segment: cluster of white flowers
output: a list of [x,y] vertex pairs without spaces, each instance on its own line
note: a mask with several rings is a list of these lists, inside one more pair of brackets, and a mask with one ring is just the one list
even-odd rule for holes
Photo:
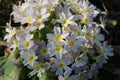
[[[19,5],[14,5],[12,14],[16,23],[21,23],[21,27],[18,29],[14,28],[12,28],[10,23],[7,23],[6,33],[7,31],[8,33],[5,37],[4,39],[9,43],[8,47],[13,49],[13,51],[17,48],[20,52],[20,56],[23,60],[23,65],[32,70],[30,73],[30,77],[31,77],[36,74],[40,78],[45,71],[49,69],[50,70],[56,73],[56,76],[58,76],[58,80],[86,80],[90,78],[92,78],[93,75],[97,73],[99,68],[101,68],[103,63],[105,63],[109,56],[113,56],[113,50],[112,46],[107,44],[107,40],[106,42],[103,34],[101,34],[101,28],[100,28],[98,23],[94,21],[94,18],[101,12],[87,0],[25,0],[25,2],[23,3],[19,3]],[[49,26],[52,31],[52,27],[53,29],[53,33],[47,33],[46,37],[47,41],[47,42],[41,39],[40,41],[36,41],[34,36],[37,35],[32,33],[33,32],[37,30],[42,31],[43,28],[49,25],[50,24],[46,22],[50,20],[52,20],[54,27],[53,26]],[[52,14],[52,12],[57,13],[53,16],[55,17],[50,17]],[[25,24],[27,24],[27,27],[22,27]]]

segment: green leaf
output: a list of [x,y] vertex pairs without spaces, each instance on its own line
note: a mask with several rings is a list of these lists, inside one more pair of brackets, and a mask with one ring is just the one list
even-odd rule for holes
[[43,75],[42,73],[42,77],[38,80],[56,80],[56,78],[55,73],[48,70],[49,71],[46,71]]
[[18,77],[19,79],[20,69],[21,68],[19,68],[14,64],[10,61],[14,58],[16,58],[16,56],[18,53],[17,49],[15,52],[11,53],[11,54],[8,58],[4,66],[4,80],[13,80],[17,78]]
[[116,68],[114,72],[114,74],[119,75],[120,77],[120,69]]

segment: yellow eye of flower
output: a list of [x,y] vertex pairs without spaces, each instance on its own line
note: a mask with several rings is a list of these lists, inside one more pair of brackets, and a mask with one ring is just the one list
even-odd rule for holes
[[69,20],[65,19],[64,21],[63,19],[63,24],[69,24]]
[[17,48],[19,44],[18,41],[14,41],[14,44]]
[[79,32],[78,30],[77,35],[80,36],[81,34],[80,30]]
[[62,46],[60,45],[56,45],[55,50],[59,52],[62,50]]
[[39,27],[42,23],[40,22],[36,22],[35,26]]
[[88,31],[87,30],[86,35],[87,37],[91,37],[91,33]]
[[10,30],[9,34],[12,36],[16,33],[12,30]]
[[86,9],[87,14],[88,13],[90,13],[90,8],[88,6]]
[[70,79],[66,77],[62,80],[68,80]]
[[41,51],[43,55],[44,54],[47,54],[48,51],[46,47],[45,49],[44,46]]
[[55,38],[55,41],[60,42],[62,41],[62,36],[61,35],[57,35]]
[[67,27],[63,27],[62,30],[65,31],[69,29]]
[[89,21],[87,17],[84,17],[82,21],[84,23],[88,23],[88,21]]
[[43,7],[41,6],[43,5],[39,4],[35,7],[39,10]]
[[97,38],[97,36],[95,35],[93,35],[93,39],[96,40]]
[[33,19],[32,17],[28,17],[27,22],[30,23],[34,20]]
[[35,58],[33,57],[35,56],[31,55],[29,57],[29,61],[32,61],[33,62]]
[[75,41],[71,40],[68,42],[69,47],[70,46],[74,46],[75,45]]
[[43,16],[42,15],[38,15],[37,17],[38,19],[42,19]]
[[80,78],[84,76],[84,73],[80,73],[79,75],[78,73],[78,78]]
[[102,53],[107,53],[107,49],[105,47],[102,51]]
[[58,68],[64,68],[65,64],[62,62],[60,62],[58,66],[60,67]]
[[79,7],[77,7],[76,10],[77,12],[81,12],[81,8]]
[[30,47],[30,42],[28,40],[25,44],[25,45],[27,48]]
[[82,58],[81,57],[77,57],[77,61],[81,61]]
[[51,8],[49,7],[47,7],[47,12],[50,12],[51,10]]
[[83,49],[84,52],[88,50],[88,46],[84,46]]
[[21,7],[21,9],[19,10],[21,14],[25,14],[24,13],[27,8],[28,7],[23,6],[25,7]]
[[38,66],[35,66],[35,69],[38,73],[40,70],[40,66],[36,65]]

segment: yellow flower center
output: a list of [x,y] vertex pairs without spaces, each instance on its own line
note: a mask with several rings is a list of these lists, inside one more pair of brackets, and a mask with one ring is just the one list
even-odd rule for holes
[[107,49],[105,47],[102,51],[102,53],[107,53]]
[[76,10],[77,12],[81,12],[81,8],[79,7],[77,7]]
[[90,13],[90,8],[88,6],[86,9],[87,14],[88,13]]
[[64,68],[65,64],[62,62],[60,62],[58,66],[60,67],[58,68]]
[[93,35],[93,39],[96,40],[97,38],[97,36],[95,35]]
[[14,41],[14,44],[17,48],[19,44],[18,41]]
[[33,19],[32,17],[28,17],[27,22],[30,23],[34,20]]
[[77,57],[77,61],[81,61],[82,58],[81,57]]
[[66,77],[62,80],[68,80],[70,79]]
[[79,32],[78,30],[77,35],[80,36],[81,34],[80,30]]
[[84,53],[85,52],[88,50],[88,46],[84,46],[83,49]]
[[41,52],[44,56],[45,53],[46,55],[48,51],[47,48],[43,47],[41,51]]
[[63,27],[62,30],[65,31],[69,29],[67,27]]
[[36,65],[38,66],[35,66],[35,69],[38,73],[40,70],[40,66]]
[[39,10],[43,7],[41,6],[43,5],[39,4],[35,7]]
[[39,27],[42,23],[40,22],[36,22],[35,26]]
[[62,36],[61,35],[57,35],[55,38],[55,41],[60,42],[62,41]]
[[84,73],[79,73],[78,76],[79,79],[84,76]]
[[87,31],[86,34],[87,37],[91,37],[91,35],[90,31]]
[[49,7],[47,7],[47,12],[50,12],[51,10],[51,8]]
[[84,17],[82,21],[84,23],[88,23],[88,21],[89,21],[87,17]]
[[42,19],[43,16],[42,15],[38,15],[37,17],[38,19]]
[[20,10],[19,10],[21,14],[25,14],[24,13],[27,8],[28,7],[23,6],[23,8],[22,6]]
[[9,30],[11,31],[9,32],[11,36],[14,36],[15,32],[13,30]]
[[30,47],[30,42],[28,40],[25,44],[25,45],[27,48]]
[[59,52],[62,50],[62,46],[60,45],[56,45],[55,50]]
[[69,47],[70,46],[74,46],[75,45],[75,41],[71,40],[68,42]]
[[63,24],[69,24],[69,20],[65,19],[64,21],[63,19]]
[[29,57],[29,61],[32,61],[33,62],[35,58],[33,57],[35,56],[31,55]]

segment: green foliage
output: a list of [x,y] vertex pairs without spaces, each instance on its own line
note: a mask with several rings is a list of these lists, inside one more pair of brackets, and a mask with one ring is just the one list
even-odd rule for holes
[[16,66],[16,65],[11,62],[12,59],[15,58],[18,53],[18,51],[16,51],[12,53],[11,54],[7,60],[7,61],[4,66],[4,80],[13,80],[17,78],[18,77],[19,77],[20,72],[20,68]]

